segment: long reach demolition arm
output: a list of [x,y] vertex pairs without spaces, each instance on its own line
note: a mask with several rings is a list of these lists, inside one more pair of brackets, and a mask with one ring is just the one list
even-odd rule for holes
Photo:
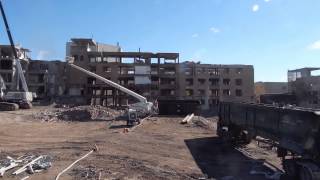
[[74,68],[80,70],[82,72],[86,73],[88,75],[100,80],[113,87],[121,91],[134,97],[140,101],[142,103],[148,103],[146,98],[145,97],[138,94],[118,84],[103,77],[89,71],[74,64],[73,63],[72,61],[68,61],[69,65]]

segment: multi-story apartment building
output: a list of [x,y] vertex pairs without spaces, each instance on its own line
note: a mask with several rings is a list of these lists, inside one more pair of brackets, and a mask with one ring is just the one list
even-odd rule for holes
[[320,68],[301,68],[303,69],[289,70],[288,73],[288,82],[289,92],[295,95],[297,100],[298,106],[313,108],[320,108],[320,76],[318,75],[312,75],[312,72],[315,71],[320,70]]
[[[203,64],[191,62],[186,62],[180,63],[179,57],[179,53],[126,52],[122,52],[119,45],[110,45],[98,43],[91,39],[71,39],[66,46],[66,53],[67,59],[73,59],[75,64],[124,86],[146,97],[151,101],[158,100],[198,100],[202,105],[203,109],[214,107],[221,101],[238,101],[249,102],[253,101],[254,95],[254,73],[253,66],[249,65],[235,65]],[[77,103],[98,104],[106,106],[122,106],[135,102],[135,99],[82,72],[68,66],[66,62],[58,61],[29,60],[28,56],[25,56],[24,69],[28,70],[26,76],[30,91],[36,92],[39,98],[54,97],[63,96],[65,100],[72,96],[71,100]],[[1,63],[2,70],[0,72],[9,86],[14,84],[13,79],[14,65],[12,61],[7,61],[8,57],[12,58],[12,54],[8,54],[10,51],[8,46],[1,49],[2,58]],[[9,72],[11,76],[4,74]]]
[[202,64],[190,62],[186,62],[179,64],[179,87],[178,92],[179,90],[180,99],[190,99],[201,100],[202,108],[205,109],[216,107],[219,101],[229,101],[252,102],[254,97],[254,71],[253,66],[249,65],[228,65],[206,64]]
[[66,63],[57,60],[53,61],[37,60],[30,60],[28,68],[27,76],[27,80],[29,89],[29,91],[34,92],[36,93],[38,98],[56,97],[59,96],[64,95],[64,94],[66,90],[65,86],[66,84]]
[[[117,46],[104,45],[106,48],[98,48],[102,46],[90,39],[72,39],[71,43],[67,43],[67,56],[73,57],[75,64],[109,79],[122,85],[146,97],[150,100],[168,100],[172,99],[181,100],[200,100],[204,109],[217,105],[219,101],[242,101],[249,102],[253,101],[254,95],[254,73],[253,66],[249,65],[222,65],[202,64],[190,62],[179,63],[179,53],[161,53],[139,52],[121,52],[121,48]],[[68,94],[82,98],[88,103],[114,106],[125,105],[134,101],[134,99],[79,71],[68,68],[67,79],[67,84]]]
[[[6,88],[8,91],[13,90],[17,90],[20,84],[19,81],[16,71],[17,71],[16,64],[14,60],[14,55],[13,53],[10,45],[0,45],[0,74],[2,77],[6,85]],[[16,50],[19,57],[22,68],[25,74],[26,70],[27,71],[30,58],[29,57],[29,50],[21,47],[16,46]]]

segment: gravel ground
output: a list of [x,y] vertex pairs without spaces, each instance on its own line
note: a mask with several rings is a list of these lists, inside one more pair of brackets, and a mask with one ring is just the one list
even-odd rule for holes
[[[256,172],[273,174],[282,165],[273,151],[258,147],[255,142],[245,147],[232,147],[222,142],[215,134],[216,118],[207,118],[195,117],[192,124],[183,125],[179,123],[183,117],[153,117],[146,120],[132,132],[124,133],[125,121],[111,119],[95,121],[87,120],[77,121],[68,116],[68,121],[38,121],[37,114],[58,110],[50,106],[46,107],[36,107],[31,110],[23,110],[12,112],[0,112],[0,159],[8,155],[15,158],[27,154],[45,154],[53,157],[52,167],[42,172],[30,175],[30,179],[53,179],[63,169],[89,151],[94,144],[98,146],[99,150],[80,162],[60,178],[63,179],[100,179],[136,179],[233,179],[254,180],[267,179],[265,175],[252,175]],[[18,179],[28,174],[22,174],[18,178],[6,173],[4,179]]]

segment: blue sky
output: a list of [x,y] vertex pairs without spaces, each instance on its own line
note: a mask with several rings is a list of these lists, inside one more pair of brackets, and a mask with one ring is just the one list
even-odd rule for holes
[[[92,37],[99,42],[114,44],[119,42],[124,51],[137,51],[140,47],[142,51],[161,52],[180,52],[180,60],[192,60],[215,64],[252,64],[255,68],[255,81],[286,81],[286,73],[288,69],[292,69],[309,66],[320,66],[320,0],[314,0],[89,0],[3,0],[5,8],[15,42],[31,50],[33,58],[58,59],[64,59],[65,53],[65,44],[71,37]],[[0,44],[8,43],[6,35],[1,21]]]

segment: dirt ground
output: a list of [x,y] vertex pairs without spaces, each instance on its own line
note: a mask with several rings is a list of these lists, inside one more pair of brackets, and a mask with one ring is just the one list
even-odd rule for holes
[[[232,147],[223,143],[215,134],[215,118],[208,119],[211,125],[206,125],[199,123],[188,125],[180,125],[181,117],[153,117],[148,119],[130,133],[123,133],[126,122],[117,120],[78,122],[67,122],[63,121],[53,122],[45,122],[34,119],[32,115],[52,107],[36,107],[31,110],[23,110],[12,112],[0,112],[0,158],[8,155],[15,157],[27,154],[42,154],[52,156],[54,160],[51,168],[45,171],[31,175],[29,179],[54,179],[56,175],[74,161],[89,151],[94,144],[98,146],[99,150],[80,162],[62,176],[61,179],[100,179],[121,179],[187,179],[258,180],[267,178],[263,175],[256,175],[250,174],[254,171],[270,172],[271,174],[281,167],[280,161],[276,156],[274,151],[259,147],[254,142],[245,147]],[[29,174],[22,174],[18,176],[9,175],[14,171],[9,171],[2,179],[21,179]],[[197,121],[197,117],[193,119]]]

